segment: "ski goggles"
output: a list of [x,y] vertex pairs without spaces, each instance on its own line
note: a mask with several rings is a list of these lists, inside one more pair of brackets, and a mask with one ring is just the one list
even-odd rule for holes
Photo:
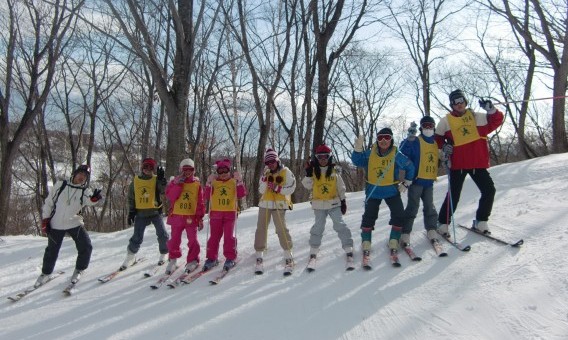
[[224,167],[222,168],[217,169],[217,174],[225,174],[230,172],[231,171],[227,168]]
[[323,154],[316,154],[316,158],[319,160],[326,160],[330,158],[330,154],[326,153],[321,153]]
[[188,171],[194,171],[194,167],[188,166],[190,165],[186,165],[182,167],[182,170],[183,172]]
[[421,127],[424,129],[433,129],[435,128],[435,124],[434,123],[426,122],[422,124],[421,123]]
[[465,98],[461,97],[460,97],[453,99],[452,105],[465,104]]
[[386,141],[390,141],[392,140],[392,136],[388,134],[379,134],[378,136],[377,134],[377,139],[379,142],[384,140]]

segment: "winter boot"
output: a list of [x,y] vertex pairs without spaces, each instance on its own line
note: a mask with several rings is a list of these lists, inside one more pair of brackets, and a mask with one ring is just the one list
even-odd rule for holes
[[207,259],[204,264],[202,269],[204,272],[209,270],[218,265],[220,261],[216,260]]
[[131,265],[135,260],[135,254],[129,251],[127,251],[127,255],[123,263],[119,269],[120,271],[124,270]]
[[223,266],[223,270],[228,271],[236,265],[235,261],[230,259],[226,259],[226,260]]
[[198,266],[198,262],[194,260],[186,264],[185,268],[185,272],[188,273],[189,273],[195,270]]
[[166,268],[165,274],[167,274],[168,275],[173,273],[177,267],[176,265],[177,259],[173,258],[175,259],[170,258],[168,262],[168,264]]
[[259,275],[263,274],[263,258],[261,257],[257,257],[255,267],[255,274]]
[[165,264],[166,260],[166,255],[168,254],[160,254],[159,259],[157,265],[160,266],[164,264]]
[[369,241],[363,241],[362,246],[362,267],[367,270],[369,270],[372,268],[371,263],[370,254],[371,246],[371,242]]
[[403,233],[400,238],[400,246],[404,248],[405,247],[410,246],[410,234]]
[[83,271],[81,270],[75,269],[71,277],[70,282],[74,284],[75,284],[80,280],[83,273]]
[[427,231],[427,238],[432,242],[434,240],[438,240],[438,232],[435,231],[437,230],[431,229]]
[[485,234],[490,234],[488,223],[487,221],[480,221],[474,220],[473,223],[473,228],[475,229],[479,232]]
[[388,245],[389,249],[393,250],[397,250],[399,246],[399,241],[396,239],[390,239]]
[[44,284],[48,281],[49,281],[49,274],[44,274],[42,273],[37,279],[34,285],[34,287],[38,287],[43,285]]
[[353,252],[347,252],[346,255],[346,270],[349,271],[354,270],[355,268]]
[[439,224],[438,227],[438,233],[439,233],[443,236],[448,239],[451,237],[448,228],[448,224]]
[[286,276],[287,276],[291,275],[294,267],[294,262],[292,258],[286,258],[285,261],[285,267],[283,275]]

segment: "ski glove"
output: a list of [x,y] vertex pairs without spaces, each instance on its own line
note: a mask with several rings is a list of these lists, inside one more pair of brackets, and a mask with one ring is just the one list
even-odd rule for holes
[[312,161],[307,161],[304,166],[305,169],[306,177],[312,177],[313,175],[313,170],[314,172],[313,166],[311,162]]
[[448,143],[445,143],[442,148],[442,150],[445,156],[449,159],[450,157],[453,153],[453,145]]
[[487,114],[492,114],[496,112],[496,110],[491,100],[487,99],[488,100],[481,98],[479,101],[479,105],[485,110],[487,111]]
[[93,202],[97,202],[102,199],[101,191],[103,191],[100,189],[95,189],[92,194],[90,200]]
[[409,187],[412,183],[413,182],[409,180],[405,180],[399,184],[398,189],[400,193],[405,193],[408,189]]
[[268,183],[267,181],[267,187],[271,189],[272,191],[276,193],[280,193],[282,186],[275,184],[275,182],[273,182],[269,181]]
[[341,202],[341,211],[342,215],[345,215],[347,210],[346,200],[344,199],[342,199]]
[[364,143],[363,136],[359,136],[355,139],[354,146],[354,151],[357,152],[363,152],[363,145]]
[[42,219],[42,223],[41,228],[42,234],[43,236],[47,236],[50,232],[51,231],[50,220],[52,219],[48,218],[44,218],[46,219]]
[[133,223],[135,219],[136,213],[135,211],[133,211],[129,212],[129,213],[127,222],[130,227]]

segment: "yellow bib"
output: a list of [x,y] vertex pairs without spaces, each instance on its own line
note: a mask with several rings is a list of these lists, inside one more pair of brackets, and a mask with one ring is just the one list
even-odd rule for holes
[[456,117],[450,114],[447,115],[448,122],[451,130],[454,141],[454,146],[460,146],[480,139],[476,123],[475,118],[472,112],[468,109],[462,117]]
[[335,169],[333,169],[332,173],[329,178],[325,176],[325,174],[321,174],[319,179],[315,176],[313,176],[313,189],[312,196],[313,200],[330,200],[334,199],[337,195],[337,191],[336,187],[337,179]]
[[438,148],[436,143],[427,143],[420,135],[419,139],[420,145],[420,162],[418,172],[418,178],[425,179],[436,180],[438,171]]
[[194,182],[190,183],[184,183],[182,191],[180,195],[174,204],[173,210],[173,214],[180,215],[195,215],[196,211],[196,207],[197,203],[200,184],[199,182]]
[[138,176],[137,175],[134,179],[135,208],[140,210],[145,209],[151,209],[160,208],[156,199],[156,175],[149,179],[143,179]]
[[222,211],[233,212],[237,211],[236,188],[236,179],[230,179],[227,181],[221,181],[217,180],[213,181],[212,186],[213,191],[211,198],[211,211]]
[[[281,201],[286,201],[289,207],[291,204],[291,196],[273,192],[273,191],[268,188],[267,189],[262,196],[260,200],[265,201],[274,201],[272,202]],[[266,180],[275,182],[278,186],[285,186],[286,180],[286,171],[284,168],[277,173],[273,174],[269,173]]]
[[395,165],[390,163],[395,162],[395,156],[397,152],[397,148],[393,146],[391,152],[387,155],[383,157],[379,156],[377,152],[377,145],[374,143],[369,160],[368,167],[368,183],[373,185],[380,186],[387,186],[392,185],[399,182],[395,180],[394,171]]

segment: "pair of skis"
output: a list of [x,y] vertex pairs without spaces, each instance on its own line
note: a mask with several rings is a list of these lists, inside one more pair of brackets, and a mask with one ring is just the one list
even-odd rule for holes
[[142,257],[140,258],[136,258],[134,262],[133,262],[126,268],[122,270],[118,269],[102,277],[98,278],[98,281],[102,283],[106,283],[110,281],[120,274],[121,273],[127,270],[127,269],[136,265],[139,263],[146,261],[146,257]]
[[[43,284],[39,285],[35,284],[19,292],[12,294],[7,297],[10,301],[16,302],[20,300],[31,293],[44,286],[48,283],[52,281],[65,273],[64,271],[58,271],[58,272],[51,274],[48,278]],[[62,291],[67,297],[73,294],[75,290],[75,287],[78,282],[78,280],[70,282]]]

